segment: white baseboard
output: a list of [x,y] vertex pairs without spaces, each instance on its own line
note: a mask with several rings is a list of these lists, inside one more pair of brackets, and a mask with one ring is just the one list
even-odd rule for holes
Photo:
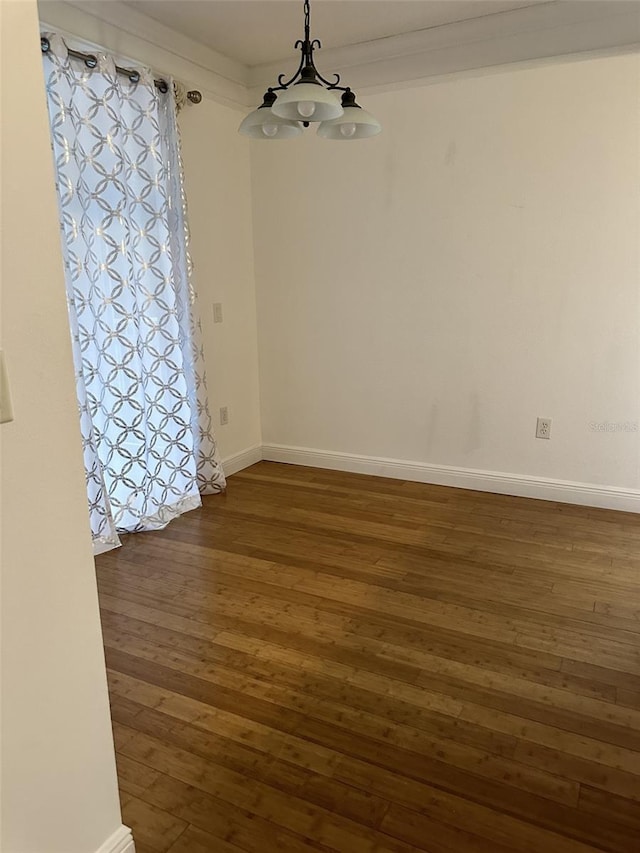
[[359,455],[280,445],[262,445],[262,459],[270,461],[358,473],[502,494],[640,513],[640,490],[629,489],[495,472]]
[[225,476],[229,476],[262,460],[262,445],[257,445],[241,452],[222,459],[222,463]]
[[125,825],[121,825],[99,848],[95,853],[135,853],[135,847],[131,829]]

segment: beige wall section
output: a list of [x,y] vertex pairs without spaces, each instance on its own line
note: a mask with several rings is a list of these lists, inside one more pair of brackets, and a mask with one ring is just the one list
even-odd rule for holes
[[13,400],[14,422],[0,426],[2,518],[2,816],[0,847],[4,853],[94,853],[121,825],[81,451],[41,61],[36,6],[31,0],[0,3],[2,44],[2,338]]
[[[381,137],[339,145],[308,132],[303,139],[277,144],[252,142],[255,250],[264,442],[631,488],[639,487],[639,432],[593,432],[591,422],[636,423],[640,420],[639,295],[639,68],[637,55],[587,60],[467,78],[360,99],[384,123]],[[536,416],[553,418],[551,442],[534,439]]]
[[[261,444],[258,378],[258,363],[254,275],[251,194],[248,140],[238,136],[237,128],[242,116],[238,111],[205,99],[200,105],[185,109],[180,115],[195,281],[198,290],[207,368],[210,409],[223,459]],[[213,303],[222,303],[223,323],[214,323]],[[220,406],[228,406],[229,425],[219,425]]]
[[[182,37],[173,53],[68,5],[44,0],[40,5],[41,17],[47,25],[143,62],[156,60],[156,72],[175,76],[192,87],[202,89],[205,97],[200,105],[187,105],[179,116],[182,138],[192,240],[191,247],[202,322],[210,407],[217,439],[223,460],[261,444],[258,380],[258,368],[249,147],[248,141],[237,134],[237,127],[246,111],[226,106],[208,97],[211,78],[203,69],[180,58],[178,48],[185,50],[190,40]],[[213,305],[216,301],[223,304],[223,324],[213,324]],[[219,425],[220,406],[228,406],[229,424]],[[191,55],[197,58],[203,46],[191,42]],[[200,76],[194,81],[182,76],[189,69]]]

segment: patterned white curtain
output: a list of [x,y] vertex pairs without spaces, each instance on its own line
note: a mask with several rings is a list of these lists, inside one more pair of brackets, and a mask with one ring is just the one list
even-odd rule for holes
[[57,181],[69,312],[94,551],[98,553],[119,545],[118,532],[160,529],[176,516],[200,505],[200,495],[224,490],[225,480],[212,433],[188,247],[188,234],[179,137],[171,81],[166,95],[158,91],[149,70],[140,68],[140,82],[134,83],[116,71],[113,58],[97,53],[98,67],[88,68],[82,60],[71,58],[61,37],[49,34],[51,49],[43,56]]

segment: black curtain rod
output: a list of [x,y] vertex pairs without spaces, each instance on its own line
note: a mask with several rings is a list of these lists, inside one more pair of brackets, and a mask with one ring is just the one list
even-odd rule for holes
[[[86,53],[67,47],[68,55],[74,58],[83,60],[88,68],[96,68],[98,60],[94,54]],[[126,76],[133,83],[139,82],[140,78],[140,72],[134,69],[129,69],[116,65],[115,68],[117,72]],[[187,97],[190,102],[197,104],[201,102],[202,98],[202,94],[196,90],[187,91]],[[159,79],[154,79],[154,84],[161,93],[166,93],[169,89],[169,85],[165,80]],[[45,53],[49,52],[51,46],[48,38],[41,35],[41,51]]]

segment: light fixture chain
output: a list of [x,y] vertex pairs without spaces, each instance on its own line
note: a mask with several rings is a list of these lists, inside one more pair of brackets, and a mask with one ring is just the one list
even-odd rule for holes
[[308,43],[310,36],[310,0],[304,0],[304,10],[305,32],[305,39]]

